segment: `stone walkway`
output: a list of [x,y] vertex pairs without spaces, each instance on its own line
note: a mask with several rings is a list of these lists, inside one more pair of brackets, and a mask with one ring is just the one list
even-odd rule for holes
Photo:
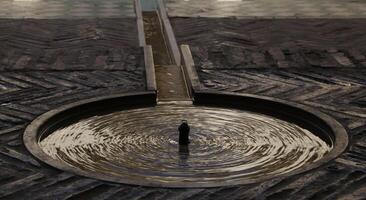
[[196,64],[201,68],[208,69],[222,69],[267,68],[294,68],[321,67],[325,68],[340,67],[358,67],[366,70],[366,20],[362,19],[243,19],[221,18],[170,18],[179,44],[189,44]]
[[192,17],[227,17],[232,16],[248,18],[252,18],[256,17],[263,18],[345,18],[366,18],[366,2],[362,0],[280,0],[165,0],[169,16]]
[[77,18],[106,18],[129,17],[134,17],[135,15],[133,0],[1,0],[0,5],[0,18],[25,18],[48,19],[63,18],[61,19],[70,18],[74,19]]
[[[144,91],[146,87],[145,82],[143,52],[138,46],[135,19],[120,19],[66,20],[0,20],[0,37],[1,43],[0,64],[0,199],[61,199],[85,197],[87,199],[110,197],[119,192],[126,191],[133,192],[134,187],[115,184],[108,184],[101,181],[88,179],[53,168],[36,160],[24,147],[22,137],[25,127],[34,119],[41,114],[65,104],[74,102],[83,99],[133,91]],[[125,196],[118,193],[115,197]]]
[[[233,16],[245,18],[340,18],[366,18],[366,2],[362,0],[275,0],[277,1],[269,0],[164,0],[167,7],[169,16],[194,17],[226,17]],[[135,16],[133,5],[133,0],[36,0],[2,0],[0,8],[0,18],[38,18],[43,19],[66,18],[106,18],[129,17]]]
[[205,88],[214,90],[253,94],[274,97],[308,105],[332,116],[343,124],[349,131],[351,138],[350,149],[334,161],[323,167],[296,176],[285,178],[281,180],[264,183],[258,186],[252,189],[259,192],[255,194],[239,189],[226,189],[232,199],[253,199],[257,198],[270,199],[344,199],[351,200],[364,199],[366,192],[366,109],[365,105],[366,101],[365,97],[366,93],[366,70],[362,70],[354,68],[332,68],[334,69],[313,68],[262,69],[248,69],[234,70],[230,69],[218,70],[203,69],[199,71],[200,80]]
[[138,47],[137,34],[135,19],[131,18],[122,19],[44,19],[40,20],[34,19],[0,19],[0,70],[84,70],[99,69],[122,70],[131,70],[130,66],[143,65],[143,53],[142,49]]
[[268,96],[300,103],[316,108],[332,116],[341,122],[349,131],[351,138],[350,148],[337,159],[327,165],[300,175],[263,183],[255,186],[249,186],[228,188],[223,192],[206,196],[202,199],[228,198],[235,199],[362,199],[366,196],[366,98],[366,44],[366,25],[366,21],[361,19],[322,19],[294,19],[258,20],[225,18],[227,19],[201,18],[172,18],[171,20],[177,37],[178,43],[190,45],[202,86],[207,89]]
[[[352,138],[350,148],[339,158],[323,167],[298,175],[251,185],[205,189],[176,189],[152,188],[110,183],[78,176],[51,167],[35,159],[24,147],[22,138],[25,127],[34,119],[41,114],[65,104],[88,98],[111,94],[146,90],[142,54],[138,45],[134,18],[96,19],[94,14],[90,19],[67,20],[63,19],[42,20],[26,19],[0,19],[0,199],[134,199],[139,200],[162,199],[208,199],[213,200],[234,199],[363,199],[366,195],[366,77],[365,58],[366,54],[365,19],[325,20],[249,20],[190,18],[176,18],[171,20],[179,43],[191,45],[193,55],[198,68],[201,83],[206,89],[263,95],[294,101],[312,106],[334,117],[347,127]],[[10,6],[19,2],[12,0],[7,9],[1,8],[8,13],[5,17],[10,17]],[[14,12],[14,17],[25,17],[29,15],[22,11]],[[61,5],[62,9],[55,18],[68,18]],[[37,1],[28,1],[29,5],[36,5]],[[87,8],[85,13],[93,12]],[[44,18],[53,18],[45,14]]]

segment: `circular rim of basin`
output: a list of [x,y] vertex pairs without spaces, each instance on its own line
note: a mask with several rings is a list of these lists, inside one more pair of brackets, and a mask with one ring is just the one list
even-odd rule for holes
[[[348,148],[349,137],[345,128],[337,121],[328,115],[308,106],[292,102],[281,100],[275,98],[246,94],[240,94],[229,92],[203,91],[195,92],[195,98],[194,105],[211,106],[216,106],[230,108],[242,109],[240,105],[235,106],[225,103],[227,97],[239,100],[246,99],[257,100],[262,102],[273,103],[293,109],[299,110],[304,113],[310,114],[319,120],[331,130],[333,139],[332,150],[321,159],[315,162],[306,164],[299,168],[284,174],[269,176],[265,176],[255,179],[245,179],[245,178],[222,182],[218,181],[204,183],[200,182],[173,182],[151,181],[131,179],[99,173],[94,173],[82,170],[57,159],[53,159],[42,150],[38,143],[41,137],[46,131],[44,131],[45,127],[52,127],[55,123],[50,120],[56,118],[63,118],[57,122],[67,119],[61,116],[65,115],[65,112],[74,110],[82,106],[86,106],[107,101],[122,102],[120,106],[127,106],[126,109],[130,108],[134,105],[141,106],[154,106],[157,104],[156,99],[156,92],[152,91],[143,92],[125,93],[100,97],[74,102],[49,111],[41,115],[34,120],[26,127],[23,137],[24,145],[30,153],[42,162],[58,169],[79,175],[100,180],[120,183],[125,184],[153,187],[176,188],[202,188],[241,185],[263,182],[272,179],[283,178],[302,173],[324,165],[341,155]],[[132,102],[126,102],[126,98],[130,100],[137,100]],[[110,106],[109,102],[106,103],[107,107]]]

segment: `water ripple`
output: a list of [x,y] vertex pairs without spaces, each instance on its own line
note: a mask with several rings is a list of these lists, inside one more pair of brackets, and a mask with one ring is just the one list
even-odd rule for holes
[[[308,131],[296,125],[268,116],[240,110],[197,106],[177,105],[159,105],[154,107],[134,109],[115,112],[110,114],[88,118],[54,132],[41,141],[40,145],[45,153],[70,165],[87,171],[133,179],[144,180],[198,182],[223,181],[237,179],[254,179],[264,176],[273,176],[283,174],[299,168],[305,164],[317,161],[330,151],[331,147],[319,138]],[[191,129],[189,148],[179,147],[177,129],[182,119],[187,119]]]

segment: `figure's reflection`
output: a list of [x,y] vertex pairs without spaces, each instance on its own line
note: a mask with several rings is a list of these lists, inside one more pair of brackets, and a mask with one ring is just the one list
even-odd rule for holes
[[179,145],[179,166],[189,166],[187,160],[188,162],[189,154],[189,146],[187,145]]

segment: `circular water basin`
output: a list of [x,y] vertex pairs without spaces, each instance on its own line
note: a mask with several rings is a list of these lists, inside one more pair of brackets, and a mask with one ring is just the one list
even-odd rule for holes
[[[222,106],[178,104],[163,104],[146,106],[143,102],[139,105],[130,105],[127,100],[124,105],[111,106],[111,109],[100,109],[114,104],[102,104],[103,100],[93,100],[86,103],[80,103],[54,112],[26,131],[25,138],[27,148],[37,156],[55,167],[100,179],[125,183],[152,186],[175,187],[209,187],[251,183],[268,179],[292,174],[315,167],[335,157],[341,150],[337,141],[335,132],[341,127],[327,129],[327,123],[323,121],[324,127],[320,126],[321,122],[314,123],[298,120],[289,121],[288,118],[269,110],[256,112],[253,106],[243,109]],[[188,120],[191,129],[190,138],[191,143],[187,146],[179,146],[178,141],[178,127],[183,119]],[[36,140],[30,146],[29,139],[26,135],[36,136]],[[98,106],[84,106],[97,101]],[[79,108],[81,105],[88,109]],[[123,97],[119,99],[124,102]],[[289,106],[294,109],[294,105]]]

